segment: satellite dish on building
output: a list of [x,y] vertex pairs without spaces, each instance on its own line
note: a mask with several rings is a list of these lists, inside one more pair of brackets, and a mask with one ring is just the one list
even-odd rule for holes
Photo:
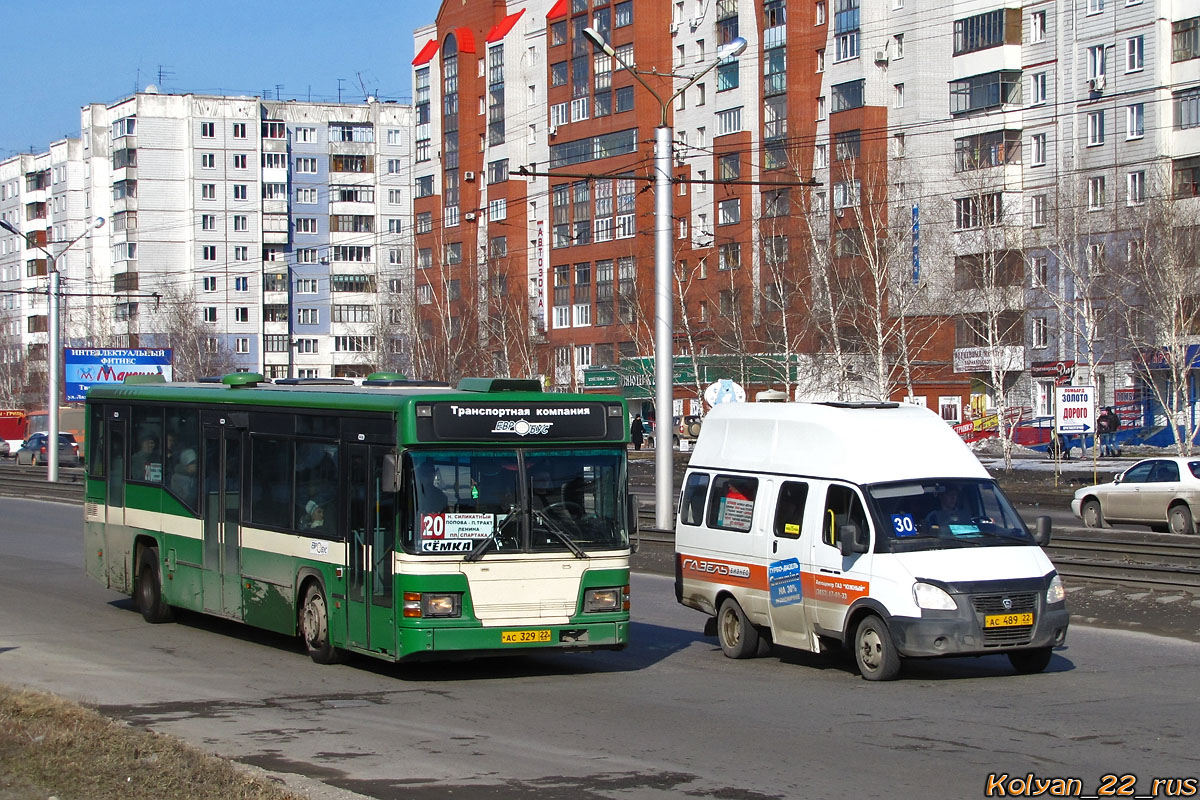
[[705,402],[712,406],[731,403],[746,403],[746,393],[743,387],[731,379],[721,379],[707,386],[704,393]]
[[145,89],[145,93],[150,94],[157,94],[159,91],[158,87],[154,84],[148,84]]
[[779,390],[770,389],[760,391],[755,394],[755,402],[788,402],[788,396],[786,392]]

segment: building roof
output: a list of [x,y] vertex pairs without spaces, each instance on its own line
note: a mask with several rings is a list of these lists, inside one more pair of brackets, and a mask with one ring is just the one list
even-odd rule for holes
[[492,27],[486,38],[486,42],[490,44],[499,41],[509,32],[524,13],[525,9],[521,9],[515,13],[507,15],[501,22]]
[[546,14],[546,19],[553,19],[557,17],[566,15],[567,11],[567,0],[557,0],[557,1]]
[[436,39],[431,39],[425,43],[412,62],[412,66],[420,66],[426,64],[433,58],[439,47],[438,43]]

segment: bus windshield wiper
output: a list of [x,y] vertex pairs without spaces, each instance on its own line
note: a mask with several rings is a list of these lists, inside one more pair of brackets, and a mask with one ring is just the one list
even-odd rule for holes
[[564,530],[546,514],[540,510],[533,510],[532,514],[544,524],[547,530],[551,533],[570,549],[573,554],[578,558],[585,559],[587,558],[585,551],[576,544],[570,537],[568,533]]
[[464,558],[464,561],[473,562],[479,560],[487,550],[490,545],[494,544],[499,550],[499,544],[498,535],[509,521],[520,512],[517,506],[513,505],[505,516],[496,526],[493,535],[480,541]]

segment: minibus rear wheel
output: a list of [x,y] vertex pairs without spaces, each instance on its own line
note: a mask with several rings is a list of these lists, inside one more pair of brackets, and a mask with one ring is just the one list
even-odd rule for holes
[[729,597],[722,602],[717,617],[717,633],[722,650],[727,657],[735,659],[749,658],[760,654],[760,637],[756,628],[751,624],[735,599]]
[[855,636],[855,655],[858,668],[863,678],[872,681],[885,681],[894,680],[899,674],[901,666],[900,655],[885,624],[878,616],[872,614],[863,618],[859,624]]

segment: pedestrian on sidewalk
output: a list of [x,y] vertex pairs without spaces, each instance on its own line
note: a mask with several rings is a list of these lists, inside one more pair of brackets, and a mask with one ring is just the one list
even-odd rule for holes
[[1111,407],[1107,407],[1097,420],[1101,443],[1101,456],[1116,456],[1119,452],[1115,442],[1115,434],[1121,424],[1120,420]]
[[644,440],[645,429],[640,415],[635,415],[631,425],[630,433],[632,442],[635,449],[640,451]]

